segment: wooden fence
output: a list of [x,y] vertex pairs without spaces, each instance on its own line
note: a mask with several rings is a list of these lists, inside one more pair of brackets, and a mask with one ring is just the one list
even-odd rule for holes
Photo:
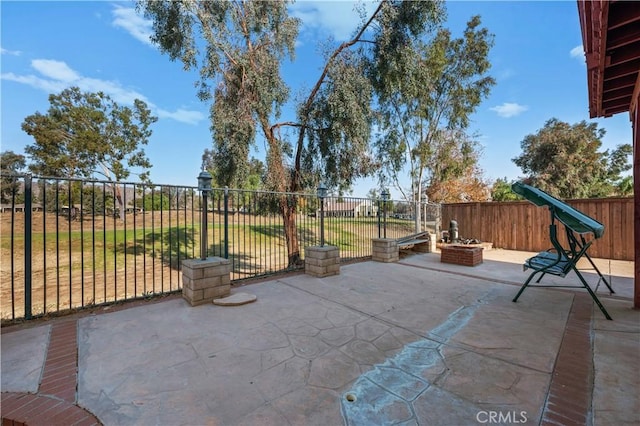
[[[494,247],[498,248],[536,252],[552,248],[549,238],[550,213],[546,207],[538,207],[527,201],[516,202],[488,202],[445,204],[442,207],[442,228],[446,230],[452,218],[458,222],[460,236],[466,238],[475,238],[485,242],[492,242]],[[634,205],[633,198],[606,198],[604,199],[591,199],[567,200],[568,204],[605,225],[605,235],[594,242],[588,253],[591,257],[622,260],[634,260]],[[561,223],[558,234],[564,233]]]

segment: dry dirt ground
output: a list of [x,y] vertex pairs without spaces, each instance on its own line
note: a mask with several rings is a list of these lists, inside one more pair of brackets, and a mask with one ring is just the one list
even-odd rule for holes
[[[143,227],[152,232],[158,232],[164,227],[176,225],[191,226],[191,217],[177,217],[176,213],[163,215],[147,213],[127,216],[123,221],[101,216],[90,216],[70,221],[65,217],[50,213],[35,212],[32,218],[32,263],[25,265],[24,214],[0,213],[0,317],[4,319],[24,316],[24,305],[25,267],[29,266],[32,270],[32,310],[34,315],[146,295],[180,289],[180,274],[160,259],[137,255],[125,255],[126,251],[118,255],[104,253],[104,242],[99,239],[101,235],[108,234],[115,230],[133,232],[134,229]],[[99,233],[94,241],[94,232]]]
[[[32,270],[32,313],[36,315],[179,290],[181,286],[180,259],[199,255],[199,213],[192,215],[190,211],[171,211],[130,214],[122,220],[101,216],[86,216],[69,221],[67,217],[50,213],[34,212],[32,218],[32,262],[28,265]],[[4,320],[23,317],[24,313],[25,262],[24,213],[0,213],[0,318]],[[283,239],[278,236],[261,236],[261,243],[268,239],[270,243],[260,246],[256,255],[256,241],[247,240],[244,234],[229,235],[235,250],[243,253],[249,250],[250,256],[235,257],[234,280],[250,277],[260,271],[276,271],[286,267],[287,259]],[[275,223],[279,223],[278,218],[253,217],[237,214],[229,219],[230,226],[238,225],[237,229],[251,225],[269,228]],[[166,231],[171,228],[191,229],[195,221],[194,230],[174,237],[173,243],[168,243]],[[212,224],[223,224],[223,216],[209,212],[208,222],[212,234]],[[155,235],[152,241],[148,241],[151,234]],[[115,233],[116,241],[111,240]]]

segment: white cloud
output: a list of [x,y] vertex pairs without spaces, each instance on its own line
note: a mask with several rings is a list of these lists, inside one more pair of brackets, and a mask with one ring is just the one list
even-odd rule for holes
[[3,80],[13,81],[33,87],[44,91],[49,93],[54,92],[59,92],[65,89],[69,85],[60,81],[54,81],[45,79],[35,76],[31,75],[25,76],[16,75],[13,73],[2,73],[0,77]]
[[153,45],[150,39],[152,32],[152,21],[145,19],[137,13],[135,9],[114,5],[112,12],[114,19],[112,23],[114,26],[122,28],[139,41],[151,46]]
[[354,6],[358,5],[365,9],[367,16],[378,6],[377,2],[368,1],[360,3],[353,1],[299,1],[290,6],[290,11],[291,15],[301,19],[303,28],[328,32],[338,41],[344,41],[349,39],[357,28],[361,20],[359,13]]
[[180,108],[173,112],[172,112],[161,109],[157,109],[156,112],[159,118],[170,118],[180,122],[191,124],[196,124],[205,118],[204,114],[198,111],[187,110]]
[[10,50],[0,47],[0,53],[4,55],[4,54],[16,56],[20,56],[22,52],[18,51],[14,51]]
[[584,53],[583,46],[581,45],[579,45],[570,50],[570,56],[577,59],[584,60]]
[[80,76],[63,62],[54,60],[44,59],[35,59],[31,64],[33,68],[45,77],[67,83],[71,83],[80,79]]
[[135,98],[144,101],[151,110],[161,118],[166,118],[189,124],[196,124],[205,118],[204,114],[198,111],[193,111],[180,108],[173,112],[157,107],[142,94],[135,90],[121,86],[120,82],[92,78],[83,76],[68,66],[65,62],[48,59],[36,59],[31,62],[32,67],[41,75],[17,75],[13,73],[6,73],[0,74],[0,79],[21,83],[49,93],[57,93],[71,86],[78,86],[82,91],[91,92],[102,92],[108,95],[116,102],[123,105],[133,106]]
[[491,111],[495,111],[500,117],[509,118],[518,115],[529,109],[527,106],[520,105],[516,103],[504,103],[500,105],[490,108]]

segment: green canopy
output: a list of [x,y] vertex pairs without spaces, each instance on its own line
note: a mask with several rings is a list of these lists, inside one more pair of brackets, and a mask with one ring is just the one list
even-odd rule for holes
[[556,218],[567,227],[580,234],[593,233],[596,238],[600,238],[604,233],[604,225],[570,206],[564,202],[554,197],[539,189],[520,182],[515,182],[512,186],[512,190],[516,193],[522,196],[537,206],[548,206]]

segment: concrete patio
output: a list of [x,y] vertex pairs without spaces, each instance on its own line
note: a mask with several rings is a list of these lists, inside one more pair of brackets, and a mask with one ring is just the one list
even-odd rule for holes
[[[484,263],[474,268],[440,263],[438,253],[402,256],[398,263],[363,262],[343,265],[339,275],[319,279],[297,273],[231,289],[257,295],[257,303],[227,308],[210,304],[193,307],[177,296],[130,307],[98,308],[94,312],[2,328],[2,416],[25,424],[66,424],[60,410],[80,407],[96,417],[81,424],[130,425],[365,425],[582,424],[640,424],[640,311],[632,310],[633,263],[597,260],[599,268],[612,282],[616,295],[610,297],[600,285],[598,293],[614,321],[607,321],[583,290],[527,289],[515,304],[511,300],[528,274],[521,269],[527,253],[493,250],[484,252]],[[77,357],[76,388],[68,393],[69,384],[42,389],[49,376],[45,364],[52,362],[51,347],[57,339],[56,329],[69,326],[65,344]],[[22,398],[26,393],[54,400],[34,423],[18,417],[26,412],[40,413]],[[570,284],[578,279],[571,275],[564,279],[545,277],[545,283]],[[595,274],[586,271],[590,283],[596,284]]]

